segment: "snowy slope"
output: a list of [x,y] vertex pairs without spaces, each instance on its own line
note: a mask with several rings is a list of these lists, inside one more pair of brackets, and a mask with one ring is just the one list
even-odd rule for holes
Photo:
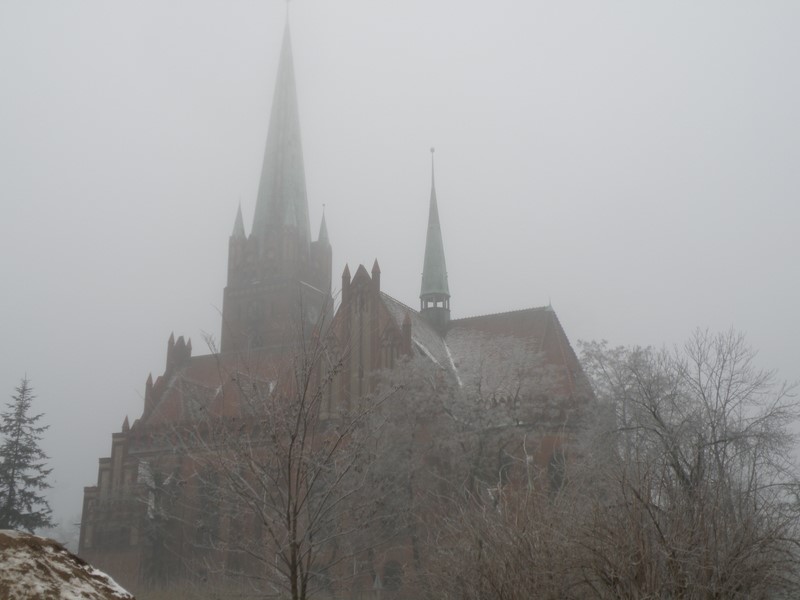
[[70,553],[57,543],[48,539],[9,530],[0,530],[0,598],[12,600],[133,600],[133,596],[123,589],[108,576]]

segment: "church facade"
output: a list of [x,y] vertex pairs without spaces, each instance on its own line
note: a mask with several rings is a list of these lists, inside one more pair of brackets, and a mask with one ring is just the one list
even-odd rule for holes
[[[515,401],[520,392],[520,373],[546,368],[550,378],[549,394],[528,399],[543,425],[535,458],[546,467],[555,453],[571,409],[591,397],[577,358],[554,311],[548,306],[466,318],[451,319],[451,301],[436,190],[432,172],[427,235],[418,308],[413,308],[381,291],[381,271],[377,259],[370,269],[343,267],[338,307],[332,298],[332,243],[323,217],[315,240],[311,234],[290,34],[286,25],[254,217],[248,236],[240,208],[229,241],[228,271],[223,303],[220,348],[212,354],[193,356],[191,340],[169,336],[164,373],[147,377],[143,412],[131,425],[126,417],[120,431],[112,434],[110,456],[99,460],[97,484],[84,489],[79,554],[134,590],[143,584],[145,572],[159,573],[166,579],[181,569],[174,554],[154,554],[152,539],[158,534],[148,490],[155,485],[151,464],[177,453],[170,437],[177,427],[211,414],[220,419],[240,417],[243,413],[230,374],[257,371],[257,376],[270,381],[284,370],[297,341],[322,336],[334,347],[348,348],[328,386],[324,416],[375,390],[384,374],[413,358],[427,363],[457,388],[480,387],[489,405]],[[375,562],[402,561],[409,553],[396,552],[393,558],[376,556]],[[385,564],[376,564],[370,572],[385,572]],[[195,541],[187,538],[180,543],[188,549]]]

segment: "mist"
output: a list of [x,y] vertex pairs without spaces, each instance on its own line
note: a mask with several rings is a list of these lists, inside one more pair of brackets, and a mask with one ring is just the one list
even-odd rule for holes
[[[312,231],[316,233],[324,207],[333,251],[334,287],[341,269],[380,260],[384,291],[414,307],[419,294],[430,185],[430,147],[436,147],[436,181],[454,318],[552,304],[574,346],[582,339],[657,346],[678,343],[696,327],[741,330],[759,351],[760,367],[777,368],[782,379],[800,380],[798,244],[800,229],[800,85],[800,5],[793,3],[670,2],[661,4],[574,2],[402,2],[300,0],[290,4],[290,13]],[[141,415],[146,377],[163,372],[169,333],[191,337],[198,355],[206,333],[218,339],[228,240],[239,203],[250,231],[286,10],[285,2],[141,2],[125,4],[77,0],[70,2],[5,2],[0,7],[0,198],[1,329],[0,376],[5,401],[25,373],[39,396],[33,407],[50,427],[43,445],[53,469],[50,499],[57,520],[68,523],[79,518],[83,486],[95,485],[98,458],[109,453],[112,432]]]

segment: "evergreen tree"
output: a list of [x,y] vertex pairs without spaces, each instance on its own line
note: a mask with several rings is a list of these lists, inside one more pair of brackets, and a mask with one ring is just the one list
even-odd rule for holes
[[27,379],[23,377],[4,413],[0,414],[0,432],[2,439],[0,446],[0,529],[23,529],[33,533],[34,529],[53,526],[49,504],[40,492],[50,487],[47,478],[52,469],[46,468],[46,455],[39,446],[42,435],[49,427],[36,425],[43,414],[33,415],[29,414],[34,395]]

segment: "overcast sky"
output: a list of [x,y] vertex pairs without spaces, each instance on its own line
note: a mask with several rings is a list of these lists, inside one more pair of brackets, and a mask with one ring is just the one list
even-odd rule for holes
[[[418,303],[430,184],[430,147],[435,145],[437,190],[455,317],[552,304],[572,341],[606,338],[614,343],[654,345],[679,343],[697,326],[720,330],[734,327],[747,333],[763,367],[778,368],[783,379],[800,380],[800,82],[800,3],[793,1],[640,1],[296,0],[290,7],[312,230],[315,237],[324,203],[332,246],[335,285],[344,266],[380,260],[384,290],[414,307]],[[203,351],[202,332],[218,335],[229,237],[239,201],[250,231],[286,8],[282,0],[140,0],[136,2],[4,0],[0,5],[0,392],[5,401],[26,372],[39,396],[35,407],[51,427],[45,443],[53,468],[52,508],[64,522],[78,519],[84,485],[95,485],[98,458],[110,452],[111,433],[141,414],[146,375],[162,373],[170,331],[192,338],[196,351]]]

